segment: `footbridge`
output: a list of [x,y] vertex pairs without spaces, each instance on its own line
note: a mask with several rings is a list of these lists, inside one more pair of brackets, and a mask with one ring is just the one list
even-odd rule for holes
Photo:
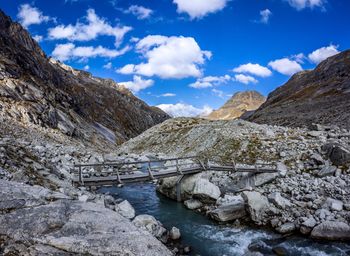
[[178,177],[178,185],[184,176],[198,173],[208,171],[247,172],[256,174],[261,173],[273,173],[278,172],[276,164],[255,164],[254,166],[250,166],[233,162],[230,164],[224,165],[220,165],[212,163],[208,160],[201,160],[199,157],[193,156],[192,157],[172,158],[157,160],[126,162],[107,162],[99,163],[77,164],[74,165],[73,176],[72,181],[75,186],[85,186],[89,187],[94,186],[109,186],[132,183],[141,182],[154,181],[162,178],[173,177]]

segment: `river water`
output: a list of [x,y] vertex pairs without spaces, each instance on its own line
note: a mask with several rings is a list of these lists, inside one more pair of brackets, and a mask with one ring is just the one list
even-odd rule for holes
[[174,226],[179,228],[182,236],[181,241],[183,244],[190,245],[192,249],[191,255],[212,256],[235,256],[244,255],[251,243],[257,243],[259,251],[266,255],[275,255],[271,249],[277,247],[282,247],[292,256],[323,256],[327,255],[342,256],[350,255],[350,244],[338,243],[320,243],[305,238],[294,236],[296,237],[281,238],[272,232],[259,230],[251,228],[240,229],[231,227],[227,225],[219,225],[204,216],[187,209],[182,204],[164,197],[155,191],[155,185],[146,183],[128,185],[122,188],[113,187],[103,188],[99,191],[103,193],[108,193],[116,197],[128,200],[133,206],[137,214],[150,214],[160,221],[168,229]]

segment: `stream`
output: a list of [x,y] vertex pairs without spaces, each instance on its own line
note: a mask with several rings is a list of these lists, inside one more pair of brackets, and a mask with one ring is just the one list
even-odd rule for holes
[[106,187],[99,190],[102,193],[108,193],[115,197],[124,199],[129,201],[135,209],[137,215],[142,214],[148,214],[153,216],[161,222],[168,229],[174,226],[180,229],[181,233],[181,242],[186,245],[190,245],[192,250],[190,255],[213,256],[234,256],[244,255],[248,250],[248,246],[253,243],[256,250],[266,255],[277,255],[271,251],[273,248],[282,247],[287,254],[291,256],[322,256],[329,255],[342,256],[350,255],[350,244],[325,242],[325,243],[316,242],[306,238],[295,236],[283,238],[273,232],[249,228],[240,229],[227,225],[219,225],[206,217],[195,212],[187,209],[182,204],[167,198],[156,192],[154,184],[145,183],[143,184],[134,184],[128,185],[122,188],[112,187]]

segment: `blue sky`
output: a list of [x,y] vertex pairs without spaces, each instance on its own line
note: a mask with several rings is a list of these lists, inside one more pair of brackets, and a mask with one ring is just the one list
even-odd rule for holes
[[287,81],[292,74],[300,70],[313,68],[322,60],[343,50],[350,48],[350,1],[346,0],[172,0],[150,0],[144,1],[132,0],[34,0],[30,1],[14,0],[0,0],[0,7],[15,20],[21,22],[37,40],[47,55],[52,56],[77,69],[85,69],[99,77],[111,78],[133,90],[136,95],[150,104],[159,106],[173,115],[196,115],[218,108],[235,92],[245,90],[257,90],[266,96],[273,90]]

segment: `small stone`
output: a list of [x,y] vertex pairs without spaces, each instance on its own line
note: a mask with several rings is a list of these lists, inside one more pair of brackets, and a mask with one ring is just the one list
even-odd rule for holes
[[276,231],[282,234],[292,233],[296,228],[294,223],[288,222],[290,223],[286,223],[280,226],[276,229]]
[[170,239],[175,240],[176,240],[180,239],[181,235],[180,230],[178,228],[174,227],[172,227],[169,233],[169,235]]
[[202,207],[203,205],[199,200],[193,199],[188,200],[184,201],[184,204],[188,209],[193,210],[197,209]]

